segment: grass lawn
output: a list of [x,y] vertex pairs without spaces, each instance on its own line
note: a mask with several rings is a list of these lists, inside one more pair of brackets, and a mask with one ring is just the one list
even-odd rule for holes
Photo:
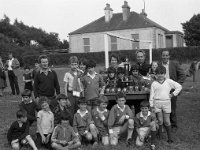
[[[187,79],[183,86],[183,90],[181,94],[178,98],[177,107],[178,125],[179,127],[177,131],[173,133],[173,137],[174,143],[170,145],[166,142],[166,138],[160,141],[157,140],[157,149],[160,150],[200,150],[200,99],[199,101],[200,93],[200,72],[198,72],[197,77],[197,82],[193,83],[191,78],[187,78]],[[8,129],[11,124],[15,119],[15,112],[17,111],[20,100],[20,96],[10,96],[11,91],[9,86],[5,91],[5,96],[0,98],[0,150],[11,150],[7,142],[6,135]],[[117,147],[107,146],[99,146],[94,148],[100,150],[100,149],[109,150],[113,149],[122,150],[128,149],[141,150],[147,150],[150,148],[147,145],[140,148],[135,147],[134,141],[131,147],[127,148],[124,141],[122,140]],[[61,92],[63,92],[63,85],[64,87],[63,81],[64,73],[68,70],[64,68],[55,68],[56,72],[57,72],[61,88]],[[20,89],[23,89],[22,77],[19,77]],[[83,146],[83,149],[93,149],[93,146]],[[32,127],[30,132],[34,132],[35,127]],[[25,150],[29,150],[29,148],[22,148]],[[186,66],[183,67],[186,68]]]

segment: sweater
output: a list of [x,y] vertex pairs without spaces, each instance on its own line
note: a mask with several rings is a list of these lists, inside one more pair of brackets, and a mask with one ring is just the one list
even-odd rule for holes
[[20,128],[18,121],[14,121],[16,122],[13,122],[8,131],[7,136],[8,141],[10,144],[13,140],[18,139],[19,141],[25,138],[29,133],[29,123],[27,122],[22,124],[22,125]]
[[56,72],[54,70],[50,70],[50,68],[47,75],[46,76],[44,72],[39,71],[36,75],[34,79],[34,94],[36,98],[40,96],[42,96],[53,97],[55,94],[56,91],[56,94],[60,94],[60,88]]

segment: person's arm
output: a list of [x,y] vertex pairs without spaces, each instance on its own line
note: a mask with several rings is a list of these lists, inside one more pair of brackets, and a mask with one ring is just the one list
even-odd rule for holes
[[150,89],[150,98],[149,96],[150,107],[153,107],[154,106],[153,102],[154,104],[154,97],[155,93],[154,86],[154,82],[153,82]]
[[176,96],[179,94],[182,89],[181,83],[180,85],[179,83],[172,80],[168,80],[170,81],[170,85],[172,89],[173,89],[175,90],[171,93],[171,97]]
[[12,137],[13,131],[15,127],[13,126],[16,124],[12,123],[8,131],[7,136],[8,143],[11,143],[12,139]]
[[29,136],[29,122],[26,122],[25,125],[25,131],[21,136],[20,135],[18,139],[20,140],[24,139],[28,134]]
[[124,118],[127,119],[133,119],[134,117],[132,111],[128,105],[126,105],[127,113],[126,117]]
[[39,81],[39,77],[37,77],[41,74],[39,72],[35,75],[34,80],[34,94],[35,98],[38,98],[39,96],[38,91]]
[[178,63],[176,63],[176,66],[177,78],[178,83],[183,84],[186,78],[186,75],[184,71]]
[[66,96],[68,96],[68,91],[67,93],[68,89],[68,85],[69,81],[67,74],[67,72],[64,76],[64,80],[63,78],[64,84],[64,91]]
[[51,142],[60,143],[58,139],[57,140],[58,135],[57,128],[56,126],[51,137]]
[[77,136],[78,134],[78,129],[77,128],[78,126],[76,114],[74,116],[73,123],[73,127],[74,131],[76,134]]
[[109,113],[108,120],[108,125],[109,133],[110,133],[114,132],[112,130],[112,128],[115,122],[116,118],[115,109],[115,104],[110,111]]
[[99,80],[100,84],[99,82],[101,90],[100,93],[101,94],[103,95],[105,90],[105,84],[102,76],[99,74]]
[[54,83],[56,91],[57,96],[59,93],[60,95],[60,85],[59,84],[57,75],[55,71],[53,71],[54,73]]
[[135,121],[134,124],[135,122],[135,126],[136,130],[141,127],[139,117],[138,119],[138,114],[137,114],[134,121]]
[[37,115],[37,128],[39,132],[39,133],[41,136],[41,137],[45,139],[45,137],[41,127],[41,121],[42,117],[41,112],[40,110]]

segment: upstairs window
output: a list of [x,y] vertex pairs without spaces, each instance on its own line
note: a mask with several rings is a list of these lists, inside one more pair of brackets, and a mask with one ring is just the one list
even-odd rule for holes
[[[139,42],[132,42],[132,49],[139,49]],[[133,34],[131,35],[133,39],[138,40],[139,40],[139,34]]]
[[117,49],[117,37],[110,36],[112,37],[110,37],[111,39],[111,51],[116,51]]
[[83,44],[84,52],[86,53],[90,52],[90,39],[88,38],[83,38]]

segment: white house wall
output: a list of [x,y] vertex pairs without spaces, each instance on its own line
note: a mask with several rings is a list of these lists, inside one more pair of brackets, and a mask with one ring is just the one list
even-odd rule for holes
[[[90,38],[90,52],[93,52],[104,51],[104,34],[103,32],[100,32],[96,33],[87,33],[83,34],[69,35],[70,52],[75,53],[77,53],[84,52],[83,45],[83,38]],[[165,47],[165,38],[164,31],[156,28],[146,28],[144,29],[125,30],[111,31],[109,32],[111,33],[130,38],[132,38],[132,34],[139,34],[139,40],[142,40],[153,41],[153,48],[157,48],[158,43],[158,39],[156,35],[161,34],[163,34],[163,42]],[[120,50],[128,50],[132,49],[132,42],[120,39],[117,39],[117,49]],[[142,49],[148,49],[148,44],[140,42],[139,44],[139,48]],[[110,39],[109,41],[109,50],[110,48]]]

